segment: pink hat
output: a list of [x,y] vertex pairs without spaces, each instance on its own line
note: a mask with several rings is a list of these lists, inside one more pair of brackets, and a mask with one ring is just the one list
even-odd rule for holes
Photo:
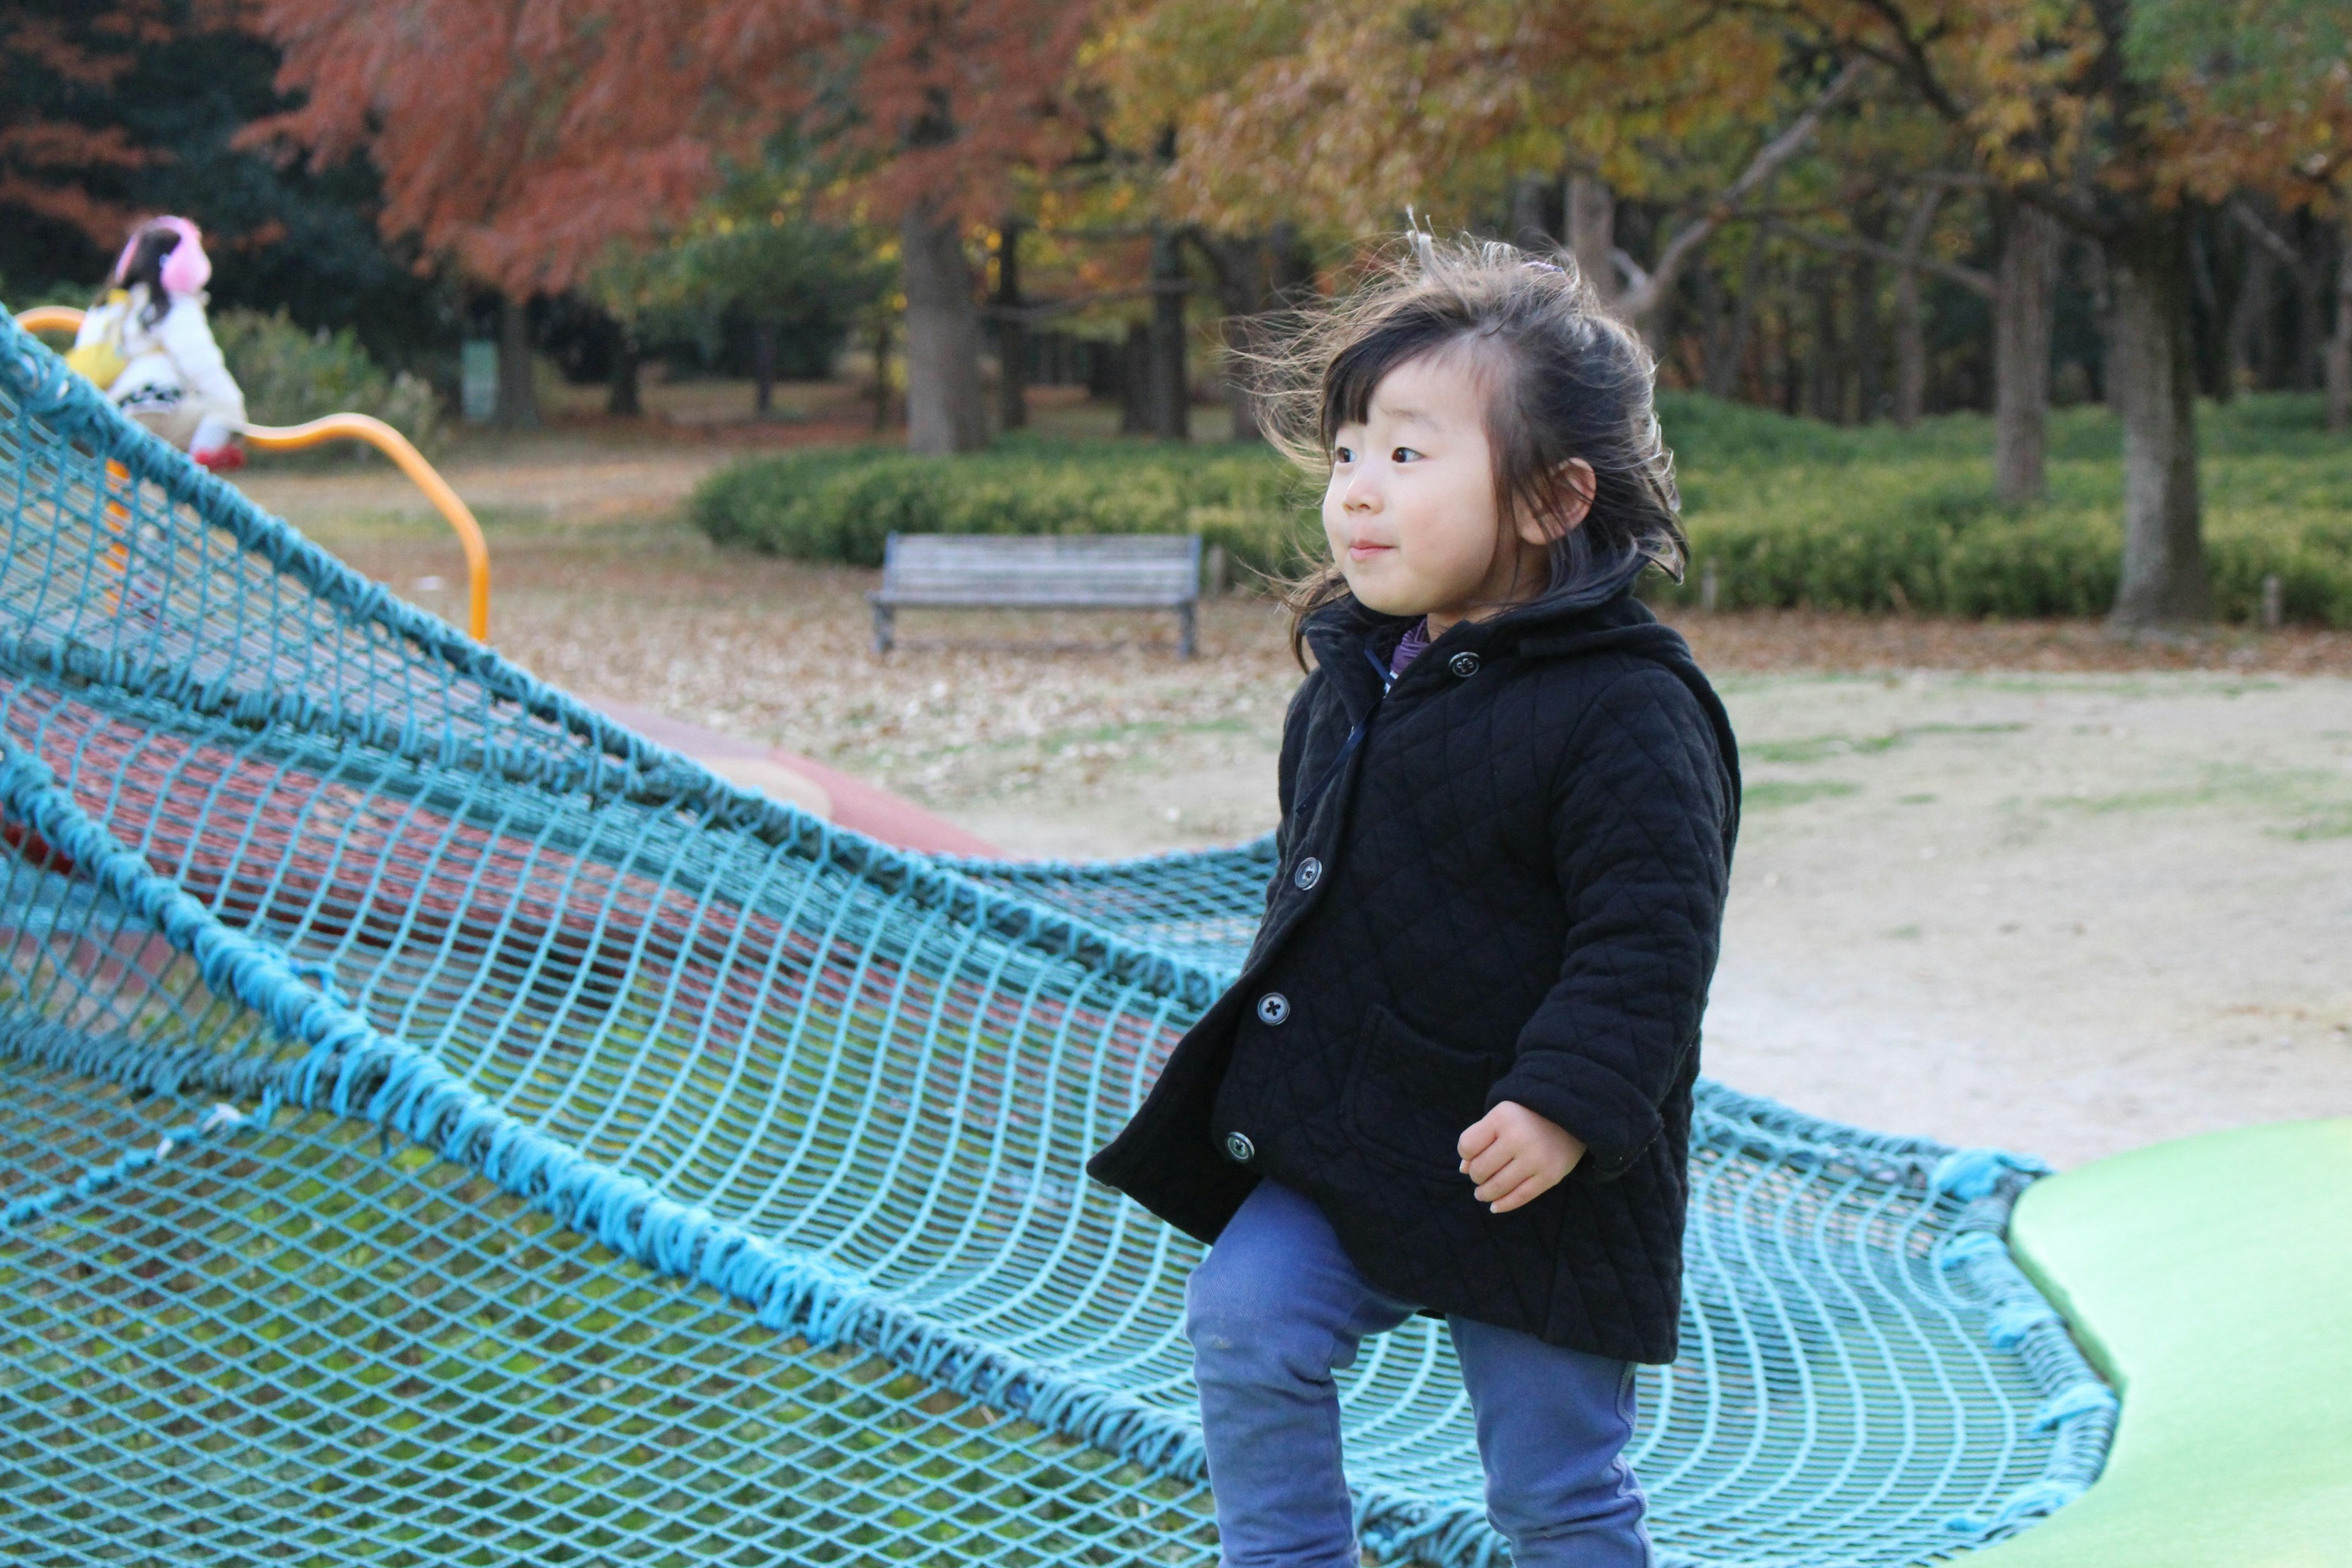
[[165,258],[161,272],[162,284],[168,294],[193,296],[202,291],[213,272],[211,263],[202,246],[199,230],[194,223],[181,216],[164,216],[142,223],[133,229],[113,268],[111,281],[120,287],[142,237],[152,232],[163,229],[179,235],[179,242]]

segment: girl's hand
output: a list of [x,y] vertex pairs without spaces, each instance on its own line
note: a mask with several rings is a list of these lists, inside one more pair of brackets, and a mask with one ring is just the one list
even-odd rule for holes
[[1462,1158],[1459,1169],[1477,1182],[1475,1195],[1499,1215],[1526,1205],[1560,1183],[1584,1156],[1587,1145],[1556,1123],[1516,1102],[1502,1101],[1461,1134],[1457,1146]]

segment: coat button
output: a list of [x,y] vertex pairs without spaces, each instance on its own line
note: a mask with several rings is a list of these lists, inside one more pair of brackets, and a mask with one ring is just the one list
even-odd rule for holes
[[1258,1017],[1268,1026],[1278,1026],[1286,1022],[1291,1012],[1291,1005],[1286,997],[1278,993],[1269,993],[1260,998],[1255,1009]]
[[1302,860],[1296,868],[1294,881],[1297,888],[1302,890],[1312,889],[1319,879],[1323,868],[1318,858],[1310,857]]
[[1479,655],[1475,652],[1465,650],[1455,654],[1449,659],[1449,668],[1455,676],[1466,679],[1475,674],[1482,664]]
[[1244,1134],[1236,1131],[1227,1134],[1224,1142],[1225,1152],[1235,1163],[1247,1163],[1254,1156],[1255,1149],[1251,1140]]

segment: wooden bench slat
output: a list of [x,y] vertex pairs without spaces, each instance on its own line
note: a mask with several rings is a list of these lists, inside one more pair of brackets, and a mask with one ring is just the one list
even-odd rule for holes
[[899,606],[1048,608],[1171,608],[1178,612],[1185,658],[1192,654],[1202,545],[1197,536],[1144,535],[892,535],[887,537],[882,586],[867,596],[875,608],[877,651],[887,652],[893,637],[892,613]]

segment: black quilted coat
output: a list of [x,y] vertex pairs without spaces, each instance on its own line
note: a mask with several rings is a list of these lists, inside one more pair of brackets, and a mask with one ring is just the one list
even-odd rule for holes
[[[1343,601],[1316,615],[1307,635],[1318,666],[1291,704],[1280,761],[1281,855],[1265,920],[1239,980],[1180,1042],[1142,1108],[1088,1170],[1192,1236],[1212,1243],[1262,1174],[1316,1200],[1365,1277],[1391,1296],[1613,1358],[1665,1363],[1675,1356],[1689,1130],[1703,1006],[1717,955],[1739,798],[1736,752],[1725,712],[1678,636],[1622,594],[1596,606],[1537,606],[1450,628],[1383,693],[1382,672],[1405,624]],[[1503,1100],[1533,1109],[1582,1139],[1590,1152],[1568,1181],[1512,1214],[1491,1214],[1456,1167],[1458,1134]]]

